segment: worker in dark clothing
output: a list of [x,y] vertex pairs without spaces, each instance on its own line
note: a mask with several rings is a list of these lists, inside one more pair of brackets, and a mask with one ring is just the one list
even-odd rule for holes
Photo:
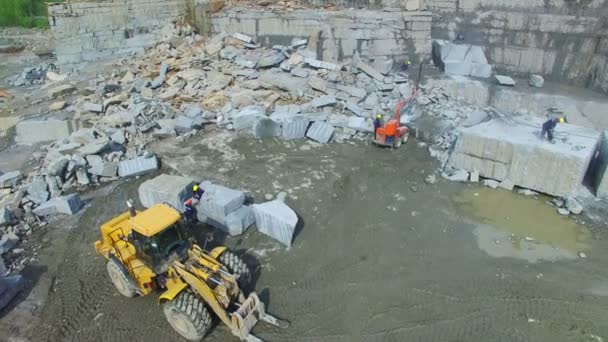
[[198,186],[200,185],[194,185],[192,191],[193,189],[193,198],[198,201],[200,201],[204,192],[205,191]]
[[196,211],[194,207],[194,202],[192,198],[191,198],[184,202],[185,212],[184,210],[184,215],[187,221],[190,222],[194,222],[196,219]]
[[378,129],[378,128],[382,127],[382,115],[378,113],[374,121],[374,138],[376,137],[376,133]]
[[558,123],[565,123],[566,119],[563,117],[558,117],[560,118],[555,117],[550,119],[543,123],[542,127],[541,138],[545,138],[544,137],[546,133],[549,142],[554,143],[554,130]]

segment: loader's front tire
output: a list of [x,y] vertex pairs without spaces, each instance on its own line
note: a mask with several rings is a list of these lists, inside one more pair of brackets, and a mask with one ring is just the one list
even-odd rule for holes
[[126,297],[130,298],[134,297],[138,294],[137,289],[135,282],[132,278],[128,273],[123,265],[118,261],[114,258],[113,258],[108,261],[107,266],[107,271],[112,282],[120,294]]
[[178,295],[172,300],[164,303],[163,308],[167,321],[176,332],[189,341],[200,341],[206,335],[212,324],[212,319],[210,314],[206,308],[203,301],[190,292],[184,291]]
[[228,270],[231,273],[235,275],[238,283],[241,288],[249,286],[252,280],[252,275],[250,270],[243,260],[240,257],[228,250],[227,250],[220,255],[219,260]]

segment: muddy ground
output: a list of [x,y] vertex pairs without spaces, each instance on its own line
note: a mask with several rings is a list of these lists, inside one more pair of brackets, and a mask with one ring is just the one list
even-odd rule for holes
[[[366,145],[317,145],[309,142],[257,141],[223,132],[200,132],[184,144],[170,140],[151,146],[163,158],[163,172],[188,175],[200,179],[209,179],[248,190],[259,202],[268,194],[288,191],[288,202],[300,215],[302,224],[289,250],[251,228],[241,237],[227,239],[216,233],[216,243],[225,243],[244,254],[257,276],[255,287],[273,313],[292,322],[288,330],[280,330],[260,324],[253,330],[256,336],[271,341],[599,341],[608,338],[608,272],[604,266],[608,260],[606,233],[597,227],[588,228],[556,214],[543,198],[533,199],[506,192],[453,183],[424,184],[424,178],[437,168],[425,149],[412,142],[395,152]],[[120,298],[107,277],[103,259],[94,253],[93,242],[99,238],[98,225],[124,210],[124,199],[137,197],[137,187],[144,179],[115,182],[90,194],[89,208],[75,217],[53,221],[45,234],[32,237],[44,242],[39,265],[27,267],[28,289],[0,319],[0,339],[11,341],[182,341],[167,324],[154,296],[132,299]],[[208,341],[238,341],[220,324],[208,337]],[[207,228],[197,227],[197,236],[203,236]],[[588,258],[580,258],[577,253],[584,252]]]

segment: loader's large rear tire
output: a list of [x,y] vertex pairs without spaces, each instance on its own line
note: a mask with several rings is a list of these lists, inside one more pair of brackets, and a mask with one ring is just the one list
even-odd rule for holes
[[231,273],[235,275],[238,283],[241,288],[249,286],[252,280],[252,275],[250,270],[243,260],[240,257],[228,250],[227,250],[220,255],[219,260],[228,270]]
[[185,291],[175,297],[174,300],[163,303],[163,310],[167,320],[174,330],[187,340],[192,341],[200,341],[206,335],[212,324],[212,319],[210,314],[206,308],[203,301],[196,296],[189,292]]
[[126,270],[124,266],[118,261],[114,257],[108,261],[107,266],[107,271],[112,282],[120,294],[126,297],[130,298],[134,297],[138,294],[137,289],[135,282]]

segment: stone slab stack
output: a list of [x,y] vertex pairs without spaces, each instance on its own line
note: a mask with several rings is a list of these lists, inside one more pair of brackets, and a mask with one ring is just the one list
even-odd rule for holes
[[581,186],[597,147],[600,139],[600,133],[594,130],[567,124],[559,125],[556,129],[556,144],[551,144],[545,139],[540,138],[542,120],[530,117],[518,122],[507,122],[497,119],[462,129],[449,160],[449,165],[454,168],[470,171],[479,171],[480,176],[501,181],[510,181],[518,186],[561,197],[567,197],[574,194]]

